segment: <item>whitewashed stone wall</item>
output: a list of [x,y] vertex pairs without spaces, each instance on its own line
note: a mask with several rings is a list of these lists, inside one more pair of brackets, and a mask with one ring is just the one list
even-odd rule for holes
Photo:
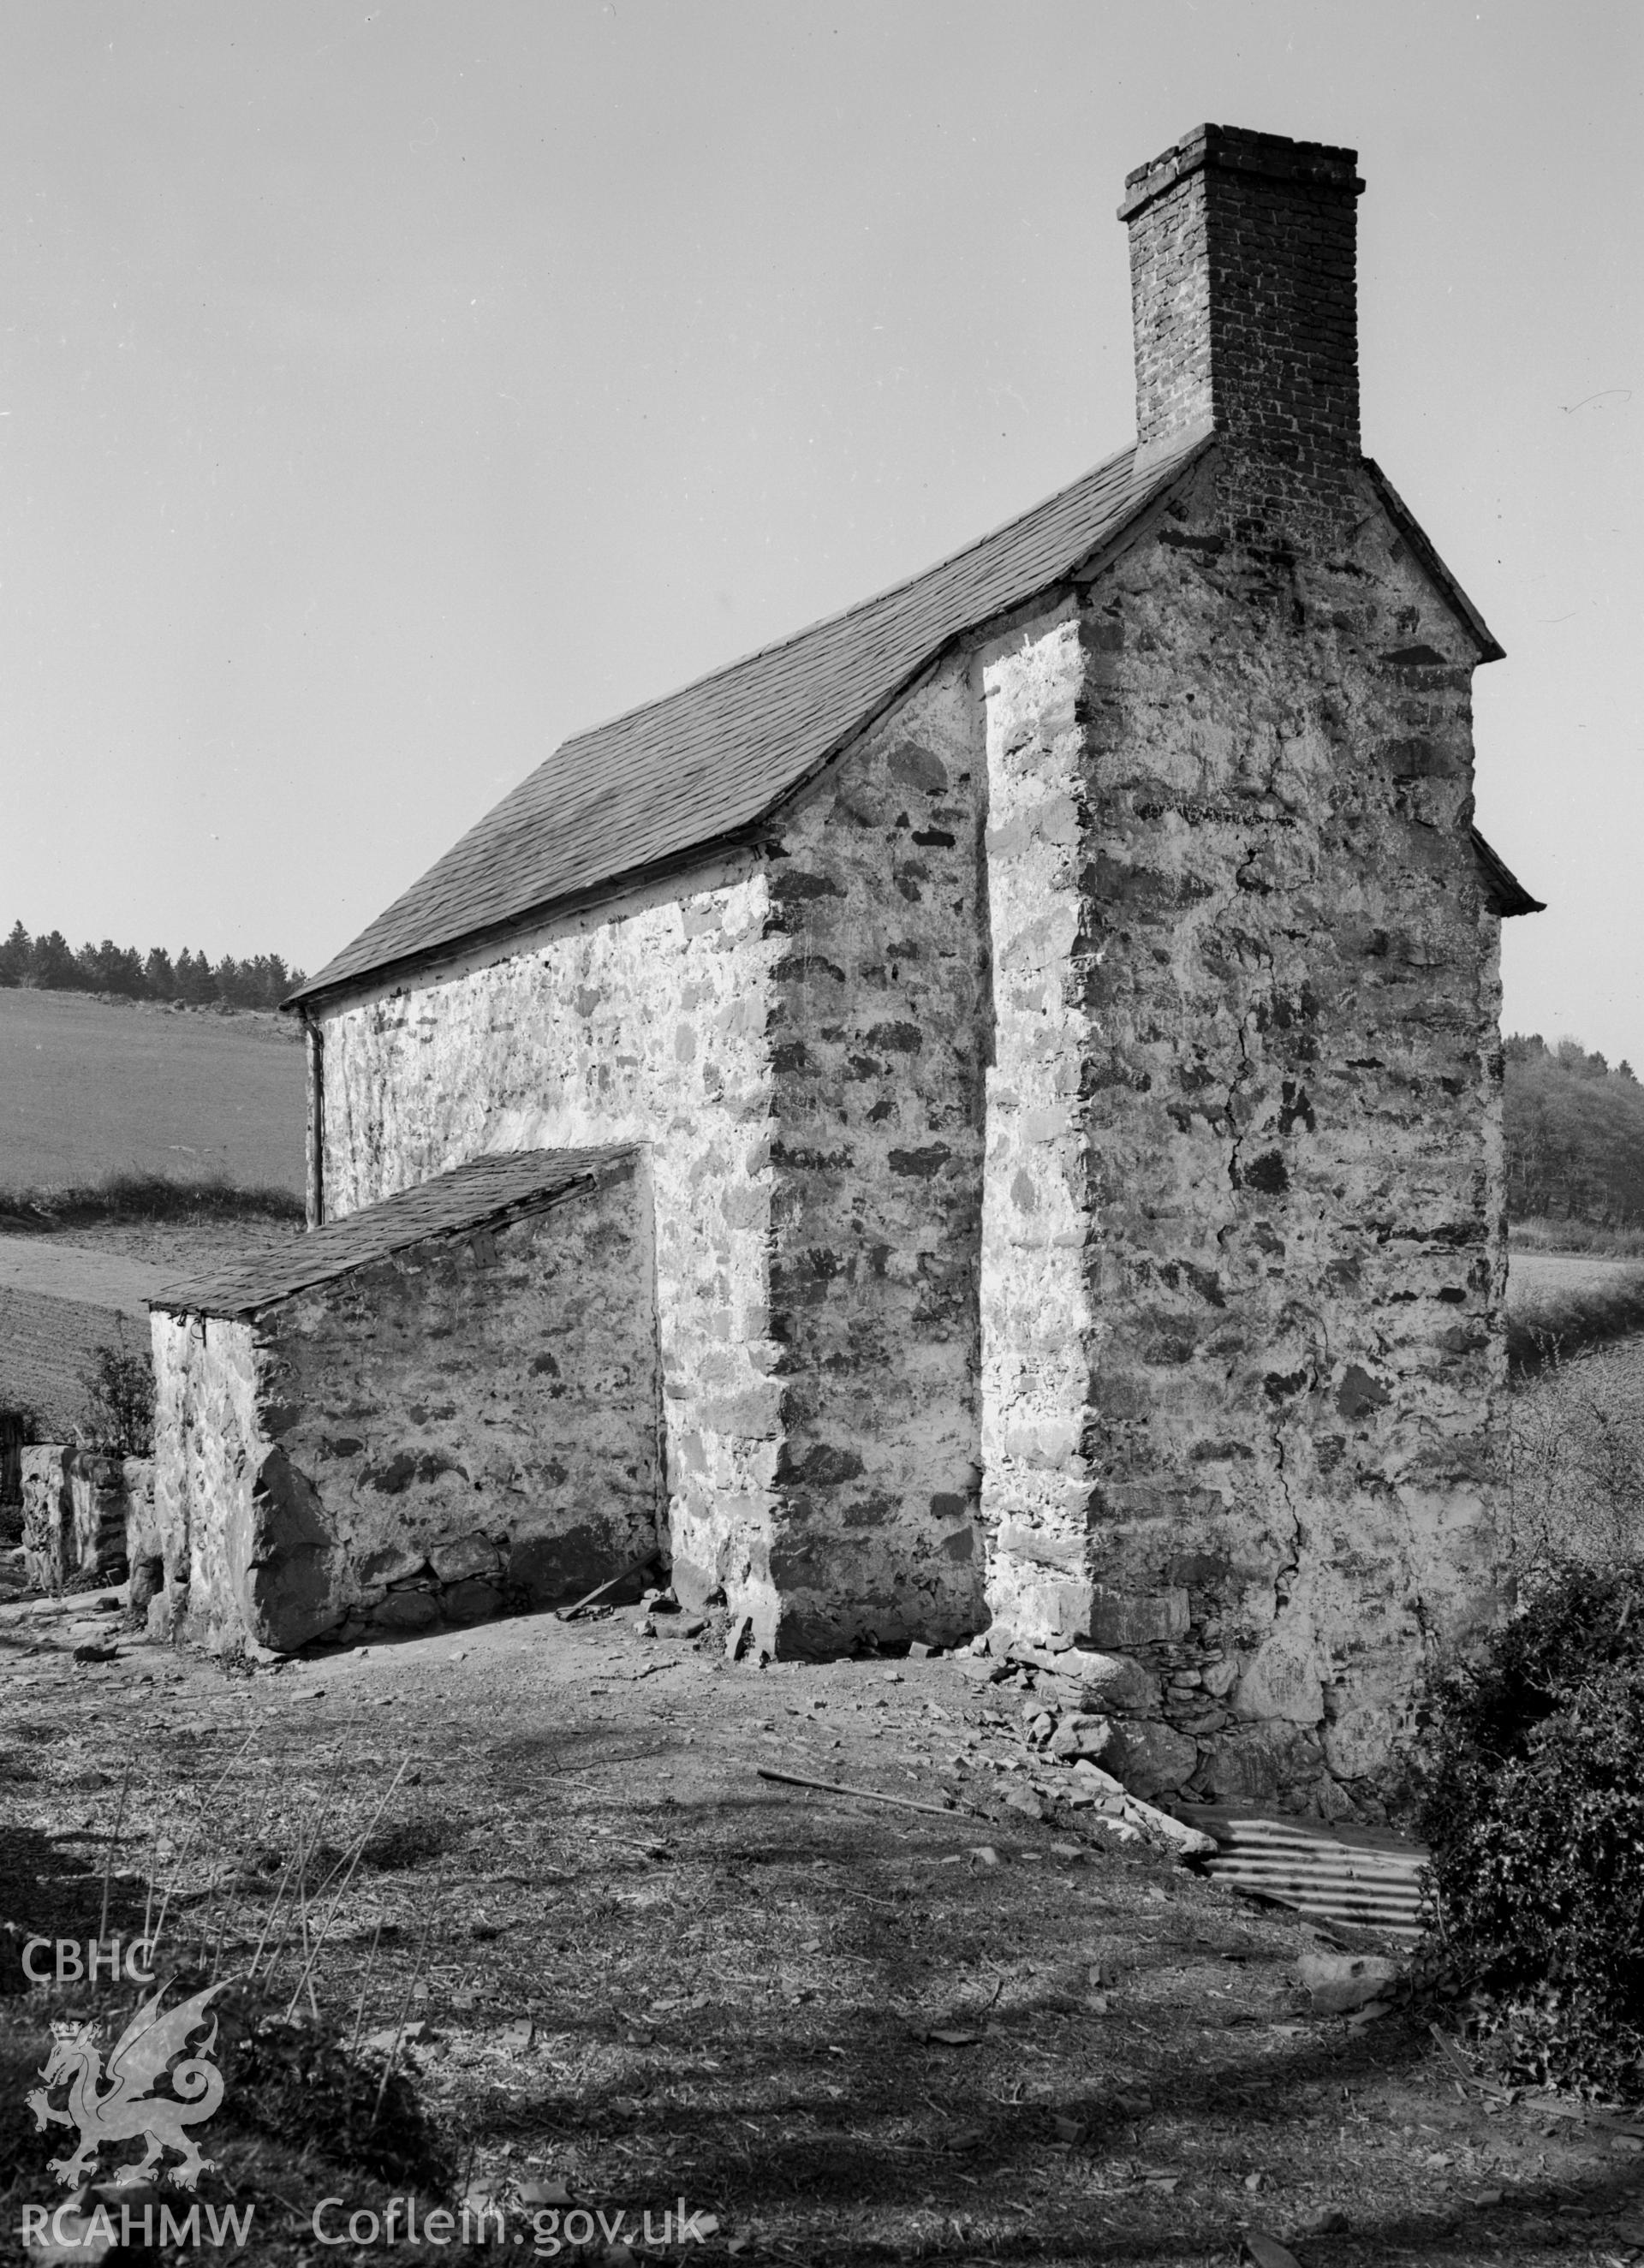
[[49,1591],[94,1575],[109,1583],[123,1580],[128,1568],[128,1532],[151,1490],[151,1463],[146,1459],[114,1457],[73,1445],[32,1445],[20,1449],[19,1471],[26,1572],[31,1584]]
[[323,1038],[327,1218],[334,1218],[483,1152],[629,1142],[645,1145],[652,1177],[670,1541],[676,1587],[691,1600],[720,1587],[773,1652],[836,1652],[859,1637],[961,1636],[980,1620],[977,1408],[982,1054],[986,1043],[986,932],[980,879],[981,711],[963,658],[897,704],[792,813],[764,854],[702,886],[568,923],[504,960],[328,1015]]
[[669,1530],[677,1581],[687,1596],[727,1583],[770,1634],[778,1615],[768,1565],[781,1395],[768,1318],[768,1252],[775,1125],[770,1020],[779,939],[768,934],[769,878],[754,861],[670,899],[643,901],[566,924],[508,958],[328,1015],[323,1027],[326,1218],[337,1218],[483,1153],[630,1143],[646,1148],[654,1210],[655,1325],[660,1336]]
[[[151,1351],[156,1380],[154,1533],[163,1564],[162,1588],[148,1602],[149,1625],[155,1636],[188,1635],[210,1644],[250,1634],[243,1619],[229,1543],[230,1530],[243,1535],[249,1524],[251,1498],[271,1447],[261,1418],[254,1328],[250,1322],[154,1311],[151,1314]],[[303,1631],[304,1638],[328,1626],[323,1614]]]

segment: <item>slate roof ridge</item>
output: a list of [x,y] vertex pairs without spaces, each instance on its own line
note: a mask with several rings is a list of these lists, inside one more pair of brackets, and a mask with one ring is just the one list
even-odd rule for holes
[[[790,799],[960,641],[1042,598],[1110,554],[1222,438],[1209,429],[1191,429],[1171,447],[1125,448],[931,567],[559,743],[385,909],[283,1004],[288,1010],[352,990],[386,988],[459,956],[498,957],[523,928],[685,873],[708,858],[755,843]],[[1367,456],[1362,469],[1411,549],[1478,641],[1485,660],[1502,651],[1379,467]]]
[[[1132,444],[932,566],[560,743],[400,897],[284,1003],[289,1008],[437,958],[501,943],[509,932],[559,908],[592,903],[746,837],[957,639],[1044,593],[1116,541],[1184,475],[1217,438],[1195,431],[1171,453],[1142,453]],[[533,893],[509,866],[512,863],[549,868],[551,879]],[[574,876],[567,842],[592,846],[586,873]],[[630,858],[618,858],[614,838],[626,831]],[[817,682],[795,682],[808,661]],[[578,773],[584,756],[606,767]],[[534,837],[522,851],[511,835]],[[852,666],[838,650],[859,649]],[[668,747],[654,745],[672,727]]]
[[578,1150],[541,1150],[487,1153],[280,1245],[252,1250],[237,1264],[161,1289],[145,1302],[151,1310],[240,1320],[317,1285],[438,1237],[523,1219],[561,1201],[590,1192],[605,1174],[635,1155],[632,1145],[608,1145]]
[[[639,719],[691,694],[709,688],[759,661],[781,653],[824,631],[836,630],[915,588],[945,569],[953,568],[1005,537],[1086,482],[1095,481],[1128,458],[1133,460],[1142,453],[1138,444],[1132,443],[992,526],[983,534],[922,569],[890,583],[842,608],[816,616],[793,631],[753,648],[697,676],[681,681],[663,694],[617,711],[570,735],[559,747],[569,751],[618,725]],[[1173,460],[1159,468],[1173,478],[1182,467]]]

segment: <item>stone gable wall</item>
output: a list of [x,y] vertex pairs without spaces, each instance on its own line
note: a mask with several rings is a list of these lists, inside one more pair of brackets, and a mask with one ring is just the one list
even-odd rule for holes
[[[1157,534],[1098,576],[1080,605],[1001,645],[986,661],[998,1064],[990,1082],[984,1303],[990,1602],[1003,1625],[1058,1646],[1076,1639],[1132,1656],[1149,1677],[1143,1775],[1225,1795],[1302,1797],[1372,1812],[1427,1647],[1494,1607],[1485,1428],[1502,1373],[1499,1066],[1493,941],[1471,852],[1470,644],[1362,484],[1339,519],[1312,492],[1286,519],[1284,475],[1227,452],[1211,459]],[[1253,490],[1271,490],[1256,544]]]

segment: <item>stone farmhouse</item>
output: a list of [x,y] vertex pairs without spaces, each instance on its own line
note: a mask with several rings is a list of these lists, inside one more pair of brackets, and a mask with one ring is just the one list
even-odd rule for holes
[[564,745],[295,997],[310,1048],[312,1234],[279,1275],[180,1289],[155,1316],[162,1391],[159,1495],[173,1603],[203,1629],[238,1621],[273,1645],[566,1594],[657,1544],[688,1604],[719,1594],[776,1657],[980,1631],[1081,1660],[1109,1707],[1129,1715],[1146,1786],[1374,1810],[1426,1654],[1499,1610],[1486,1432],[1503,1375],[1499,922],[1537,909],[1473,828],[1471,673],[1500,649],[1359,437],[1353,151],[1206,125],[1128,178],[1139,436],[1093,472],[927,573]]

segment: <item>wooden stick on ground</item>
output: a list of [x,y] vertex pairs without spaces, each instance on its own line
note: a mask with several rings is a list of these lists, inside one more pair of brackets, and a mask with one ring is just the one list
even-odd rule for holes
[[331,1902],[285,2014],[288,2022],[294,2014],[297,2002],[305,1984],[308,1984],[312,1998],[311,1975],[337,1914],[343,1896],[351,1884],[367,1844],[409,1766],[409,1756],[403,1760],[387,1790],[363,1832],[357,1837],[344,1879]]
[[421,1980],[428,1950],[431,1931],[443,1887],[445,1870],[445,1853],[441,1854],[424,1918],[423,1932],[411,1976],[406,1990],[388,2058],[382,2073],[367,2132],[373,2130],[396,2066],[417,1986]]
[[654,1547],[568,1607],[557,1610],[557,1619],[569,1621],[601,1599],[611,1590],[652,1565],[657,1557],[657,1550]]
[[189,1827],[181,1850],[174,1860],[170,1880],[164,1893],[150,1946],[149,1958],[151,1963],[156,1959],[170,1904],[203,1823],[235,1765],[245,1758],[257,1735],[258,1727],[254,1724],[243,1743],[228,1762],[208,1793],[200,1811]]
[[765,1781],[886,1804],[949,1820],[957,1815],[976,1817],[984,1816],[971,1807],[955,1801],[952,1806],[934,1805],[887,1793],[795,1775],[764,1767],[757,1767],[757,1776]]
[[382,1917],[380,1911],[370,1950],[361,1983],[355,2022],[348,2052],[348,2059],[351,2063],[355,2058],[363,2025],[371,1977],[379,1948],[383,1925]]
[[114,1828],[106,1852],[102,1883],[102,1897],[98,1935],[100,1947],[107,1937],[112,1874],[115,1852],[121,1838],[135,1759],[129,1757],[121,1786]]

